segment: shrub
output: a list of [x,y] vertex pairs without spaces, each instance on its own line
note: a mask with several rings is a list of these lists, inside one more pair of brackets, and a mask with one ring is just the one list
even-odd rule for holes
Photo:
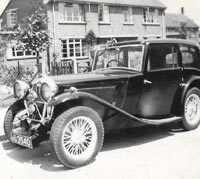
[[31,80],[34,75],[33,69],[26,68],[23,66],[22,65],[18,66],[12,66],[0,65],[0,85],[12,86],[10,87],[12,87],[15,81],[18,80],[22,80],[28,83]]

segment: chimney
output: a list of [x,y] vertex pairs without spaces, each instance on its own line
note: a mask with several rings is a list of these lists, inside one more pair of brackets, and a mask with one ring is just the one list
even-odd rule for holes
[[181,7],[181,14],[184,14],[184,7]]

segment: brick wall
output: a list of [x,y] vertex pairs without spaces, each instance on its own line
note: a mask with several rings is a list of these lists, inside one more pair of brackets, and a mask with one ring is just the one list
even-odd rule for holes
[[3,20],[2,25],[3,26],[7,24],[7,15],[6,11],[10,10],[11,9],[17,9],[17,16],[18,22],[21,22],[22,19],[27,16],[31,14],[37,9],[38,9],[39,6],[43,5],[43,0],[11,0],[11,1],[8,5],[0,18]]
[[[19,23],[21,22],[23,18],[32,14],[41,6],[43,6],[43,0],[11,0],[11,1],[8,5],[0,18],[2,19],[2,27],[7,24],[7,11],[11,9],[17,9],[17,23]],[[35,70],[36,70],[36,59],[28,59],[28,57],[23,57],[21,58],[19,57],[15,60],[9,61],[12,59],[5,60],[5,62],[4,63],[8,65],[12,65],[16,66],[18,63],[19,60],[20,62],[20,64],[24,66],[32,68]],[[43,52],[42,55],[41,53],[42,59],[39,61],[45,63],[47,67],[48,62],[47,61],[47,52]],[[6,59],[9,58],[10,55],[12,55],[12,49],[10,48],[7,49]]]
[[155,36],[156,37],[165,37],[165,29],[163,19],[164,10],[159,10],[159,24],[155,24],[147,25],[143,24],[143,7],[137,7],[133,8],[134,16],[133,18],[135,23],[131,24],[124,24],[123,8],[119,6],[110,6],[110,24],[99,24],[98,17],[98,4],[90,4],[90,10],[88,4],[86,7],[86,23],[60,23],[59,12],[59,7],[57,2],[54,6],[54,16],[53,13],[53,6],[50,2],[47,6],[48,11],[49,25],[49,30],[52,37],[55,37],[55,43],[52,47],[50,51],[52,52],[55,50],[56,55],[61,53],[61,40],[59,39],[66,38],[84,38],[86,34],[89,30],[93,30],[97,37],[104,38],[118,37],[122,37],[126,39],[131,39],[135,38],[142,39],[145,37]]

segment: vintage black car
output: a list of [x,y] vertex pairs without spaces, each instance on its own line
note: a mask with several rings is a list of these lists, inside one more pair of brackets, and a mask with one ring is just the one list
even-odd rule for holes
[[191,42],[183,40],[159,40],[135,41],[112,43],[96,51],[95,58],[93,63],[91,72],[81,74],[67,75],[52,77],[43,76],[30,85],[18,80],[14,85],[14,93],[17,100],[8,110],[5,117],[4,128],[7,136],[11,142],[25,147],[32,148],[36,146],[41,142],[49,138],[53,152],[61,163],[68,167],[73,168],[79,167],[90,163],[96,156],[101,149],[104,138],[104,132],[112,129],[125,128],[129,128],[144,125],[160,125],[174,122],[179,123],[182,128],[186,130],[192,130],[198,127],[200,122],[200,51],[198,46]]

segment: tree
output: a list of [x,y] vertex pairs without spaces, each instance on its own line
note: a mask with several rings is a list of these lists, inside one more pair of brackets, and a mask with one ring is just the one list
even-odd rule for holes
[[48,25],[48,20],[47,16],[46,11],[44,8],[40,8],[37,10],[31,15],[23,19],[22,23],[19,24],[17,30],[18,28],[18,37],[17,35],[18,45],[23,48],[24,48],[24,50],[32,51],[36,53],[37,63],[38,66],[41,53],[46,50],[50,46],[51,42],[51,39],[47,31]]
[[96,41],[96,36],[94,32],[92,31],[94,30],[88,30],[90,31],[86,34],[85,39],[87,44],[91,46],[95,45],[97,40]]
[[188,33],[187,27],[187,23],[186,22],[182,22],[181,21],[179,31],[181,40],[182,39],[186,39],[187,37],[187,31]]
[[5,57],[7,45],[6,41],[7,43],[6,38],[5,40],[2,36],[0,39],[0,63],[5,61]]
[[89,58],[91,58],[91,49],[97,42],[96,36],[94,32],[92,31],[94,30],[89,30],[87,34],[85,36],[85,40],[88,47]]

